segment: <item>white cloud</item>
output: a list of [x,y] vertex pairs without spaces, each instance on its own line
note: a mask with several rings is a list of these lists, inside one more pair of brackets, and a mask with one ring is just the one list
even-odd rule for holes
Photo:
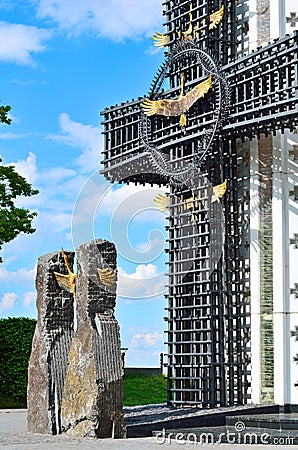
[[141,222],[154,222],[161,223],[164,216],[158,211],[154,199],[156,195],[161,193],[160,189],[156,187],[152,187],[149,185],[141,186],[143,185],[126,184],[118,188],[114,188],[113,186],[109,186],[99,201],[98,212],[101,215],[113,215],[117,220],[120,218],[127,217],[131,220],[135,220]]
[[24,294],[23,302],[22,302],[24,307],[27,308],[29,308],[35,299],[36,297],[36,293],[32,291],[29,291]]
[[53,232],[64,230],[69,230],[71,226],[72,214],[70,213],[62,213],[64,212],[57,214],[47,214],[48,224],[50,223],[52,226],[51,228]]
[[35,266],[32,270],[28,270],[25,268],[21,268],[14,272],[12,272],[8,271],[5,267],[1,266],[0,269],[0,281],[3,282],[8,282],[15,283],[23,285],[32,284],[34,281],[36,273],[36,268]]
[[0,60],[11,62],[23,65],[32,65],[34,62],[31,55],[33,53],[45,52],[46,48],[43,44],[44,41],[50,38],[52,34],[49,30],[37,28],[36,27],[19,24],[8,23],[0,21],[0,41],[3,45],[0,45]]
[[12,292],[10,292],[4,294],[0,303],[0,314],[4,313],[2,312],[13,308],[18,297],[18,295]]
[[23,86],[29,86],[38,84],[42,84],[43,85],[47,83],[45,81],[41,81],[41,82],[37,80],[23,80],[16,78],[15,78],[11,80],[11,83],[18,84],[16,85]]
[[38,16],[42,18],[50,18],[57,23],[61,29],[65,30],[71,35],[76,35],[80,33],[90,33],[117,41],[127,38],[136,38],[153,32],[160,27],[162,23],[161,4],[160,0],[86,0],[85,1],[77,0],[39,0],[37,12]]
[[62,113],[59,118],[60,127],[61,127],[62,134],[52,134],[48,135],[48,138],[65,144],[72,147],[81,149],[82,152],[76,162],[82,171],[89,171],[99,169],[100,151],[101,142],[100,133],[100,129],[89,125],[83,125],[82,123],[71,120],[67,113]]
[[9,132],[5,133],[0,133],[0,139],[5,140],[18,139],[23,138],[31,135],[29,134],[31,133],[16,133]]
[[29,183],[33,183],[36,181],[37,177],[37,173],[36,156],[34,153],[30,152],[29,153],[28,157],[24,160],[18,160],[18,161],[7,164],[6,165],[6,166],[11,165],[15,166],[17,173],[25,178]]
[[165,288],[166,280],[165,273],[159,273],[157,267],[153,264],[141,264],[137,266],[135,272],[129,274],[119,266],[118,272],[118,288],[117,292],[119,297],[141,299],[159,296],[165,292]]
[[[31,236],[25,236],[22,234],[17,237],[10,243],[6,244],[4,249],[10,250],[9,254],[16,251],[19,253],[18,246],[23,249],[32,244],[33,240],[38,240],[43,241],[47,238],[50,228],[52,233],[69,232],[71,226],[73,206],[77,193],[86,179],[86,175],[82,174],[78,174],[77,170],[59,166],[46,169],[40,170],[38,166],[35,154],[31,153],[24,159],[14,162],[10,162],[6,165],[12,165],[16,167],[16,171],[21,175],[36,188],[39,189],[39,194],[31,197],[18,197],[15,203],[18,207],[28,208],[39,213],[34,220],[33,226],[37,231]],[[97,190],[96,186],[93,186],[93,195]],[[88,205],[89,197],[86,202]]]
[[138,280],[142,280],[155,277],[157,274],[158,276],[158,271],[156,266],[152,264],[144,265],[143,264],[136,267],[136,271],[133,273],[129,275],[122,270],[120,268],[122,274],[126,276],[131,279]]
[[165,244],[165,240],[164,240],[156,238],[154,239],[149,240],[146,242],[142,242],[137,244],[136,247],[139,251],[143,253],[156,249],[161,250],[163,251],[164,249]]
[[77,172],[73,169],[69,169],[64,167],[56,166],[57,167],[50,168],[45,171],[39,173],[39,179],[46,183],[47,185],[52,184],[56,185],[57,188],[57,183],[61,182],[65,182],[70,178],[76,176]]
[[71,210],[73,206],[73,200],[80,187],[85,180],[85,176],[79,176],[76,170],[60,166],[56,166],[42,171],[38,167],[35,153],[30,152],[28,156],[23,160],[19,160],[15,162],[10,162],[5,165],[11,165],[15,166],[17,172],[36,188],[40,190],[39,194],[31,197],[19,197],[16,204],[20,207],[33,208],[35,207],[50,208],[57,212],[65,211],[65,209]]
[[163,333],[160,333],[156,331],[157,332],[151,333],[139,333],[134,335],[131,340],[130,347],[133,349],[135,349],[158,348],[162,346],[164,338]]
[[[38,170],[36,162],[36,155],[30,151],[26,159],[8,163],[4,166],[14,166],[17,173],[26,179],[27,182],[31,184],[33,189],[37,189],[36,183],[39,177]],[[23,208],[35,209],[42,204],[43,200],[42,195],[39,193],[33,196],[18,196],[14,204],[18,207]]]

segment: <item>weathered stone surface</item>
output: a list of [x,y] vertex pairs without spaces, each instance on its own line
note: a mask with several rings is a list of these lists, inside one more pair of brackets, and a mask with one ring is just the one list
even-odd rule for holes
[[[52,272],[67,273],[62,253],[57,252],[41,256],[38,261],[36,281],[38,318],[34,337],[28,371],[28,391],[27,395],[28,415],[27,423],[29,432],[57,434],[61,431],[61,420],[60,415],[63,390],[67,367],[68,355],[73,334],[73,321],[74,317],[73,302],[73,295],[60,289]],[[69,263],[72,268],[74,256],[74,252],[67,252]]]
[[116,296],[116,283],[108,288],[100,280],[97,269],[109,268],[109,270],[116,272],[116,253],[114,245],[106,241],[97,240],[90,243],[81,245],[77,250],[78,266],[77,289],[77,329],[73,339],[69,355],[69,363],[62,404],[62,427],[69,435],[78,436],[91,436],[101,438],[113,437],[118,438],[124,437],[123,404],[123,370],[121,358],[121,351],[119,327],[114,315],[114,311]]

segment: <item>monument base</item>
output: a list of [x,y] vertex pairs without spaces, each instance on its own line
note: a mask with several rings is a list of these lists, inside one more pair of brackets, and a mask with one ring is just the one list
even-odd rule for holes
[[262,439],[270,444],[281,443],[292,445],[298,443],[298,405],[244,405],[214,409],[202,409],[187,407],[179,409],[164,404],[124,408],[126,432],[128,438],[156,436],[157,440],[173,441],[177,438],[181,441],[183,436],[184,440],[192,439],[199,443],[207,434],[213,443],[231,443],[234,438],[239,440],[234,442],[238,444],[253,443],[262,443]]

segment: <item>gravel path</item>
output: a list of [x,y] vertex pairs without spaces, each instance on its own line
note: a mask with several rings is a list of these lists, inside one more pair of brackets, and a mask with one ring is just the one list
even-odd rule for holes
[[[182,441],[178,442],[173,441],[164,443],[162,437],[158,443],[155,438],[138,438],[122,440],[118,440],[106,439],[100,440],[89,438],[70,438],[64,435],[54,436],[28,433],[26,430],[26,418],[27,414],[26,410],[0,410],[0,448],[7,450],[96,450],[107,450],[111,449],[116,450],[142,450],[165,449],[173,450],[184,449],[196,449],[217,448],[221,447],[224,449],[251,450],[267,446],[240,445],[227,445],[227,444],[211,446],[212,445],[196,445],[185,443]],[[285,450],[298,448],[298,446],[274,446],[274,449]]]

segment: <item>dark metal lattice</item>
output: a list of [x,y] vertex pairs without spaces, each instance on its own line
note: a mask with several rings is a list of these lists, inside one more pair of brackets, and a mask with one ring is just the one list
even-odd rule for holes
[[[260,134],[297,126],[297,89],[297,32],[256,51],[249,55],[244,55],[247,27],[246,2],[224,1],[225,15],[220,27],[209,30],[210,14],[220,8],[221,4],[217,1],[166,0],[164,4],[165,23],[169,42],[169,56],[175,47],[177,40],[189,25],[190,4],[192,8],[193,25],[197,27],[197,44],[222,64],[221,72],[230,84],[231,106],[229,116],[216,138],[196,179],[196,194],[199,199],[190,209],[190,198],[193,194],[189,184],[171,187],[169,219],[169,265],[167,334],[168,354],[168,402],[176,406],[187,404],[205,407],[212,407],[247,403],[250,396],[250,301],[249,278],[249,139]],[[155,171],[148,152],[139,140],[139,126],[142,98],[135,101],[107,109],[103,112],[105,144],[103,174],[111,181],[169,184],[168,177]],[[158,116],[153,119],[153,140],[173,164],[182,164],[193,159],[198,150],[198,143],[205,132],[216,104],[215,96],[211,93],[205,97],[203,106],[197,105],[189,115],[186,136],[181,130],[179,123]],[[222,201],[225,237],[222,254],[215,268],[210,267],[221,226],[216,205],[210,204],[210,192],[206,187],[206,177],[214,187],[227,178],[229,187]],[[178,96],[181,70],[185,70],[189,89],[201,79],[201,70],[195,62],[187,60],[183,66],[172,64],[169,76],[169,88],[163,95],[173,97]],[[157,72],[151,88],[151,94],[157,85],[161,72]]]
[[[222,136],[249,137],[256,136],[263,132],[267,133],[271,131],[282,130],[286,127],[293,129],[298,123],[297,113],[298,105],[298,84],[297,80],[298,44],[298,31],[292,36],[288,36],[268,46],[223,67],[222,71],[226,76],[230,86],[231,98],[231,108],[228,123],[224,124],[222,130]],[[117,181],[129,177],[134,181],[132,172],[139,173],[148,167],[149,156],[139,141],[139,136],[138,132],[141,113],[141,104],[144,99],[140,98],[136,101],[124,103],[119,106],[112,107],[102,112],[104,119],[103,123],[104,127],[105,145],[103,164],[104,168],[102,173],[111,181]],[[179,123],[170,124],[166,135],[163,127],[157,128],[157,139],[161,148],[171,146],[173,156],[177,153],[181,159],[181,141],[186,140],[182,133],[178,135]],[[187,147],[187,155],[191,155],[195,150],[194,140],[204,133],[209,113],[197,111],[194,125],[190,124],[190,130],[196,130],[192,134],[192,140]],[[165,179],[159,179],[158,174],[144,177],[144,181],[151,182],[148,178],[152,177],[152,182],[166,184]],[[169,142],[169,136],[176,136],[176,147],[174,138]]]

